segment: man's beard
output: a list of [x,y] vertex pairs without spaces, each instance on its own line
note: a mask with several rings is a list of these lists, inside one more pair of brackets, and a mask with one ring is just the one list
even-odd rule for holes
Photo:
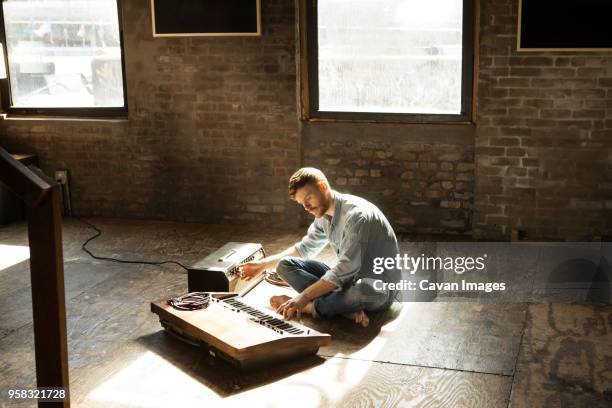
[[312,210],[311,214],[312,214],[316,217],[314,218],[319,218],[323,217],[328,210],[329,208],[329,202],[321,202],[319,206]]

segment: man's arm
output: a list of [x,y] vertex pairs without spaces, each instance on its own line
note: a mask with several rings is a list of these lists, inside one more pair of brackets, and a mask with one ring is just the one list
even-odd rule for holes
[[257,261],[254,261],[240,265],[239,270],[240,277],[245,280],[249,280],[258,275],[265,270],[275,268],[279,262],[283,257],[290,256],[300,257],[300,255],[296,247],[300,243],[296,243],[283,251]]
[[306,304],[311,301],[328,293],[338,288],[336,284],[328,280],[320,279],[314,283],[304,290],[299,296],[303,297],[302,301]]
[[347,217],[345,235],[340,245],[338,256],[338,262],[323,275],[320,279],[333,282],[338,287],[342,287],[350,282],[354,281],[362,266],[362,257],[365,243],[367,245],[369,234],[369,225],[365,217],[358,214]]
[[259,261],[251,262],[241,265],[239,271],[240,275],[243,279],[248,280],[258,275],[265,270],[275,268],[279,262],[283,257],[290,256],[298,257],[308,259],[314,257],[321,251],[328,241],[324,231],[318,223],[314,222],[310,226],[307,233],[301,241],[281,252],[267,257]]

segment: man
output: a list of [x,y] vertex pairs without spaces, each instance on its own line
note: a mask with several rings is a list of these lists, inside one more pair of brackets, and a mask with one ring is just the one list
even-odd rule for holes
[[[370,323],[366,312],[387,309],[396,295],[395,291],[374,289],[373,281],[397,282],[399,278],[399,270],[386,270],[381,274],[372,273],[374,258],[381,257],[395,258],[398,253],[397,239],[388,221],[377,207],[364,199],[332,190],[326,177],[320,170],[313,168],[302,168],[293,174],[289,181],[289,196],[316,217],[302,240],[281,252],[258,261],[241,265],[240,274],[245,279],[249,279],[268,269],[276,268],[277,273],[300,294],[292,298],[285,296],[273,296],[269,303],[288,320],[304,312],[316,317],[345,316],[365,327]],[[324,263],[312,260],[328,242],[338,258],[337,264],[331,268]]]

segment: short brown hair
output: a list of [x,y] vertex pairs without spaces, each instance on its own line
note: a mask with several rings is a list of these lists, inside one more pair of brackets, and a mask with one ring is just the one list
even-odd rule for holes
[[309,184],[316,184],[323,181],[329,185],[329,183],[326,177],[322,171],[318,169],[310,167],[305,167],[298,170],[290,177],[289,182],[289,194],[292,199],[295,199],[295,195],[298,190],[303,187]]

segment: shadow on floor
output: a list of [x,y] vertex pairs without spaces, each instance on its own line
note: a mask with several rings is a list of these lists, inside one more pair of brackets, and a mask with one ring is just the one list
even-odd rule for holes
[[212,357],[204,346],[197,347],[183,342],[170,335],[161,329],[160,331],[149,335],[140,337],[137,341],[151,351],[160,356],[196,380],[222,397],[230,396],[277,381],[322,364],[326,359],[315,355],[297,359],[252,371],[242,371],[224,360]]
[[[211,356],[205,346],[194,346],[181,341],[165,331],[161,330],[155,333],[138,338],[138,342],[149,350],[163,358],[222,397],[226,397],[284,379],[288,377],[321,364],[326,361],[323,357],[315,355],[268,366],[257,370],[249,371],[243,371],[223,360]],[[370,325],[366,328],[361,327],[349,320],[341,317],[334,319],[304,319],[304,324],[318,331],[332,334],[332,340],[340,341],[344,344],[348,343],[353,348],[358,349],[365,346],[378,336],[383,326],[398,317],[403,306],[399,303],[395,303],[389,310],[370,314]]]
[[320,332],[329,333],[332,337],[332,342],[341,342],[342,344],[350,346],[351,350],[356,351],[366,346],[376,338],[380,334],[382,327],[399,317],[402,309],[402,303],[394,302],[388,310],[377,312],[368,312],[370,323],[368,327],[364,328],[356,324],[352,321],[343,317],[338,317],[327,319],[322,319],[304,318],[304,324]]

